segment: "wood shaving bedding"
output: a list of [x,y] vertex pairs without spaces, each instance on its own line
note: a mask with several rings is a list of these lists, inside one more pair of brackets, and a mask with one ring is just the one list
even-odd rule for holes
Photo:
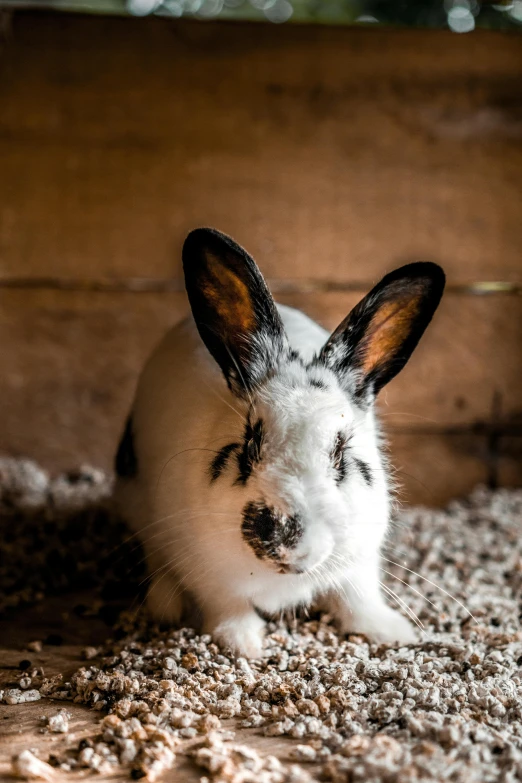
[[[319,779],[336,783],[404,783],[418,781],[514,782],[522,779],[522,491],[476,489],[467,499],[450,504],[446,510],[411,509],[398,512],[392,541],[384,551],[383,579],[422,624],[418,644],[398,649],[368,644],[363,637],[340,638],[327,615],[269,624],[265,658],[250,662],[218,648],[209,637],[188,628],[163,631],[149,627],[142,616],[123,615],[119,627],[119,639],[100,649],[86,647],[85,664],[70,679],[41,677],[37,670],[21,674],[31,683],[3,694],[11,703],[38,695],[85,704],[100,712],[99,731],[53,762],[63,770],[126,771],[135,779],[155,780],[182,755],[191,757],[206,780],[236,783],[304,783]],[[7,552],[0,561],[0,605],[7,611],[73,585],[78,574],[54,574],[52,564],[73,555],[99,596],[122,574],[109,567],[102,574],[95,561],[109,563],[109,554],[125,534],[106,506],[112,484],[102,473],[88,469],[52,481],[32,463],[0,460],[1,515],[9,532]],[[234,728],[249,728],[271,737],[292,738],[288,764],[235,741]],[[51,531],[32,545],[36,520],[45,520]]]

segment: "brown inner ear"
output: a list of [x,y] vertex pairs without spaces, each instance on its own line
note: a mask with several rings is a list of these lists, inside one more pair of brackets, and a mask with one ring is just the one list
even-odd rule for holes
[[207,258],[207,266],[209,278],[202,283],[201,289],[209,305],[215,312],[219,321],[223,326],[224,335],[230,343],[235,343],[244,333],[250,333],[255,329],[256,323],[254,309],[247,285],[230,269],[214,256],[209,254]]
[[358,356],[358,367],[367,375],[380,366],[384,365],[395,357],[411,331],[413,322],[418,314],[421,300],[420,292],[416,297],[409,296],[383,304],[377,311],[371,320],[364,338],[357,352]]

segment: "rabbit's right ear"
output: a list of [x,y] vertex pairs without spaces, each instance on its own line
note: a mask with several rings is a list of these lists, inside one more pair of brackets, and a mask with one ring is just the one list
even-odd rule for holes
[[355,386],[354,391],[360,399],[369,393],[374,396],[401,371],[407,362],[431,320],[441,300],[445,283],[445,274],[439,265],[428,262],[418,262],[403,266],[386,275],[354,308],[333,333],[320,353],[320,360],[332,369],[342,378],[348,373]]
[[201,228],[191,232],[185,241],[183,249],[183,263],[186,287],[193,315],[200,335],[210,353],[219,365],[231,390],[241,396],[253,390],[276,365],[286,344],[284,328],[274,301],[254,260],[229,237],[213,229]]

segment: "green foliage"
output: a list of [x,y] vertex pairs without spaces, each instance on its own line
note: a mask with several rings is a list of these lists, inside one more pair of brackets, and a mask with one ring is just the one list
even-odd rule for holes
[[281,23],[290,21],[341,25],[346,24],[444,28],[449,28],[458,33],[470,32],[478,27],[500,29],[522,29],[522,0],[410,0],[46,0],[31,3],[26,0],[0,0],[0,8],[40,7],[89,13],[124,14],[139,16],[157,15],[177,18],[183,16],[205,19],[238,19]]

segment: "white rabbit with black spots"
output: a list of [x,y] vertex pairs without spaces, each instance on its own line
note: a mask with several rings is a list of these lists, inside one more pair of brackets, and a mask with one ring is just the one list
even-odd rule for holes
[[263,653],[264,614],[321,601],[337,619],[341,632],[358,632],[380,643],[411,643],[416,637],[410,622],[385,602],[380,585],[379,551],[390,520],[390,484],[374,407],[376,394],[403,368],[440,303],[445,279],[441,268],[431,263],[412,263],[387,275],[352,311],[331,335],[301,312],[285,306],[276,305],[254,260],[230,238],[212,229],[197,229],[187,236],[183,250],[185,281],[193,316],[173,327],[156,349],[141,374],[133,407],[116,457],[117,493],[122,510],[138,533],[145,548],[150,575],[148,606],[156,620],[177,624],[186,606],[197,607],[203,630],[242,656],[257,657]]

